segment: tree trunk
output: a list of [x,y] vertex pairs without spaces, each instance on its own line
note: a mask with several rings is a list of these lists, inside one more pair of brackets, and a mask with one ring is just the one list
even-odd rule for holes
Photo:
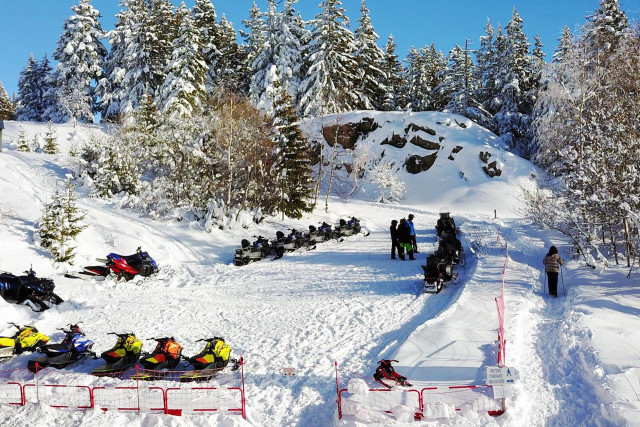
[[613,250],[615,259],[616,265],[619,265],[618,255],[616,245],[612,224],[610,222],[609,224],[609,230],[611,242],[612,250]]

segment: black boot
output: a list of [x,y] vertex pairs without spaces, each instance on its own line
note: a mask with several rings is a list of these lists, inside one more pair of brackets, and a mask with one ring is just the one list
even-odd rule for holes
[[414,256],[414,252],[413,251],[409,251],[408,253],[410,261],[411,260],[415,260]]

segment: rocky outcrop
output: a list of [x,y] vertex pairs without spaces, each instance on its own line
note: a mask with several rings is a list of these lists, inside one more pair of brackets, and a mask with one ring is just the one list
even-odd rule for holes
[[346,149],[353,149],[360,138],[365,138],[371,132],[377,129],[380,126],[375,122],[373,118],[365,117],[360,122],[354,123],[337,124],[324,126],[322,129],[322,133],[324,138],[331,147],[336,143],[336,141]]
[[379,144],[384,145],[391,145],[397,148],[403,148],[406,144],[407,143],[406,138],[397,134],[393,133],[392,133],[391,137],[387,137]]
[[408,173],[417,174],[426,171],[431,168],[435,162],[438,153],[436,152],[426,156],[413,155],[406,159],[405,163],[403,165]]
[[492,178],[496,176],[501,176],[502,170],[498,166],[498,162],[495,160],[491,162],[488,162],[489,158],[492,156],[491,153],[481,151],[479,155],[481,161],[486,164],[482,168],[487,175]]
[[410,132],[415,132],[422,131],[433,136],[436,136],[436,132],[435,130],[428,127],[422,126],[417,125],[413,123],[411,123],[403,129],[406,135]]

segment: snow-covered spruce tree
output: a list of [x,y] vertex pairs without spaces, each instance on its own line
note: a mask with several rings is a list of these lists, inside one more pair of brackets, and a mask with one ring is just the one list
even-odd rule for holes
[[425,56],[422,50],[419,50],[412,46],[405,60],[407,64],[406,71],[406,77],[407,85],[406,92],[409,100],[409,104],[411,111],[427,111],[432,103],[430,95],[431,89],[427,82],[427,73],[425,60]]
[[262,12],[257,5],[255,1],[252,2],[252,6],[249,11],[249,18],[242,21],[243,24],[247,31],[240,30],[240,35],[243,37],[247,63],[252,72],[256,72],[253,68],[253,63],[266,47],[265,43],[267,40],[267,23],[265,18],[273,20],[276,13],[276,5],[274,1],[268,0],[268,12]]
[[49,107],[45,113],[46,117],[58,123],[65,122],[74,119],[84,122],[92,122],[94,113],[96,109],[96,96],[95,89],[92,85],[92,81],[98,81],[102,76],[102,67],[107,51],[101,41],[105,36],[98,19],[100,15],[98,10],[94,9],[90,0],[80,0],[79,4],[71,7],[75,14],[65,21],[62,34],[52,57],[59,62],[51,75],[51,86],[49,99],[59,101]]
[[54,194],[52,202],[46,205],[40,231],[41,245],[49,250],[56,262],[66,262],[71,264],[75,254],[73,245],[77,236],[86,226],[80,224],[86,214],[77,207],[75,198],[73,191],[74,186],[70,179],[66,182],[66,190],[63,196],[58,191]]
[[43,152],[46,154],[58,154],[57,136],[57,132],[53,127],[52,121],[49,121],[46,132],[44,136],[44,140],[45,142],[43,148]]
[[23,152],[30,152],[31,150],[30,144],[26,136],[26,132],[23,124],[19,125],[18,144],[17,150]]
[[387,89],[386,93],[382,95],[382,99],[378,100],[376,104],[381,105],[382,111],[392,111],[401,110],[405,108],[407,104],[406,98],[403,93],[403,89],[406,85],[404,79],[404,69],[395,52],[396,47],[394,39],[392,35],[390,35],[384,50],[384,55],[382,63],[382,68],[385,78],[383,84]]
[[220,54],[218,47],[220,36],[217,21],[217,16],[214,5],[211,2],[211,0],[196,0],[192,10],[192,12],[195,24],[200,34],[201,48],[202,57],[206,64],[207,68],[206,88],[208,95],[216,88],[212,85],[215,79],[215,69],[212,65],[216,63],[217,58]]
[[201,110],[206,93],[206,76],[207,68],[201,54],[200,34],[183,1],[177,13],[181,21],[178,33],[178,37],[174,40],[172,57],[165,70],[166,80],[159,90],[157,98],[159,107],[164,111],[168,111],[170,116],[181,117],[189,117]]
[[133,195],[138,194],[138,177],[136,161],[128,141],[123,145],[121,138],[119,141],[110,141],[102,145],[96,164],[96,171],[94,181],[94,193],[99,197],[103,197],[107,198],[122,192]]
[[322,11],[311,21],[313,43],[311,47],[309,60],[310,65],[300,87],[301,96],[298,107],[301,116],[305,116],[348,111],[358,107],[359,97],[355,90],[354,84],[357,80],[357,64],[351,55],[355,47],[353,34],[348,28],[349,20],[340,0],[324,0],[321,4]]
[[151,82],[147,92],[156,92],[160,86],[164,84],[167,76],[166,69],[172,58],[174,47],[174,42],[177,37],[180,37],[179,30],[181,23],[181,17],[184,12],[176,11],[170,0],[149,0],[149,12],[148,16],[149,22],[146,26],[147,37],[150,37],[149,42],[150,49],[149,56],[151,67]]
[[[301,72],[304,62],[302,55],[304,48],[303,43],[305,31],[301,25],[290,0],[286,2],[284,12],[276,12],[276,3],[272,0],[269,3],[269,11],[265,13],[266,23],[263,29],[263,39],[262,49],[250,65],[252,72],[251,83],[249,93],[250,98],[257,107],[273,116],[273,104],[278,90],[274,88],[274,78],[277,78],[278,85],[289,94],[292,99],[297,98],[301,77]],[[260,31],[259,27],[256,31]]]
[[515,152],[527,158],[531,153],[531,115],[533,108],[528,92],[533,86],[533,74],[529,52],[529,43],[523,31],[523,20],[514,8],[512,17],[506,27],[505,48],[504,55],[498,56],[499,60],[497,76],[498,84],[496,88],[496,99],[494,103],[500,104],[500,109],[494,116],[495,127],[502,140]]
[[378,202],[383,203],[386,201],[397,201],[402,199],[406,192],[406,188],[405,184],[398,176],[398,168],[395,164],[384,159],[379,159],[375,165],[367,172],[367,176],[370,182],[378,186],[380,192]]
[[475,98],[477,83],[475,79],[474,66],[467,40],[464,49],[457,45],[452,50],[449,55],[449,65],[447,69],[443,71],[444,80],[436,90],[447,102],[446,109],[451,112],[462,115],[469,118],[482,125],[490,121],[489,115]]
[[425,75],[425,83],[430,91],[429,97],[430,101],[426,108],[429,110],[433,110],[440,111],[445,108],[446,104],[444,98],[440,97],[435,89],[444,81],[444,71],[447,65],[447,61],[441,51],[437,51],[433,43],[428,47],[426,46],[420,51],[424,59]]
[[44,114],[46,106],[44,95],[48,88],[48,80],[51,69],[46,55],[40,63],[31,54],[25,67],[20,73],[18,84],[18,102],[20,106],[15,113],[17,120],[24,121],[35,121],[39,122],[44,121]]
[[379,37],[376,33],[372,24],[370,16],[370,12],[367,8],[364,0],[361,1],[361,15],[358,21],[358,26],[355,30],[355,44],[356,48],[354,56],[358,65],[359,76],[356,90],[360,97],[359,109],[372,110],[382,110],[382,105],[381,100],[389,89],[383,85],[386,77],[382,69],[382,65],[384,53],[377,44]]
[[487,19],[487,23],[485,27],[485,34],[480,37],[480,46],[476,53],[476,66],[475,70],[476,74],[475,78],[478,83],[478,87],[475,94],[476,98],[483,106],[487,111],[491,111],[490,104],[495,95],[495,86],[497,67],[497,52],[494,43],[494,39],[495,31],[489,19]]
[[223,13],[219,26],[219,41],[218,48],[219,54],[210,66],[214,70],[209,74],[213,76],[211,83],[212,87],[222,87],[240,93],[247,93],[248,89],[248,66],[246,54],[236,41],[236,33],[231,22],[227,20]]
[[309,154],[309,146],[299,127],[295,108],[289,95],[283,88],[279,90],[280,95],[275,104],[275,115],[273,124],[276,131],[276,143],[279,148],[276,173],[280,178],[280,184],[282,195],[280,210],[289,217],[300,219],[305,212],[310,212],[313,208],[311,187],[313,180]]
[[15,111],[14,105],[1,82],[0,83],[0,120],[12,120],[14,115],[14,109]]
[[[275,95],[274,80],[279,78],[275,63],[276,59],[275,47],[278,28],[281,21],[281,16],[276,10],[275,1],[271,0],[268,2],[269,8],[267,12],[260,12],[254,0],[250,15],[250,19],[243,21],[245,26],[249,29],[249,33],[243,32],[247,45],[247,57],[250,74],[249,98],[255,106],[269,115],[273,115]],[[279,80],[277,85],[281,86]]]

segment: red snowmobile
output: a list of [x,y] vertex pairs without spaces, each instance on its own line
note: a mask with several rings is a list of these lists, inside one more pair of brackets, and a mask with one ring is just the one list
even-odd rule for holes
[[[381,364],[377,367],[373,377],[378,382],[388,388],[391,388],[395,385],[399,385],[407,387],[413,386],[407,380],[407,378],[397,373],[391,364],[391,362],[399,362],[396,360],[387,360],[385,359],[378,362]],[[394,382],[390,386],[385,380]]]

